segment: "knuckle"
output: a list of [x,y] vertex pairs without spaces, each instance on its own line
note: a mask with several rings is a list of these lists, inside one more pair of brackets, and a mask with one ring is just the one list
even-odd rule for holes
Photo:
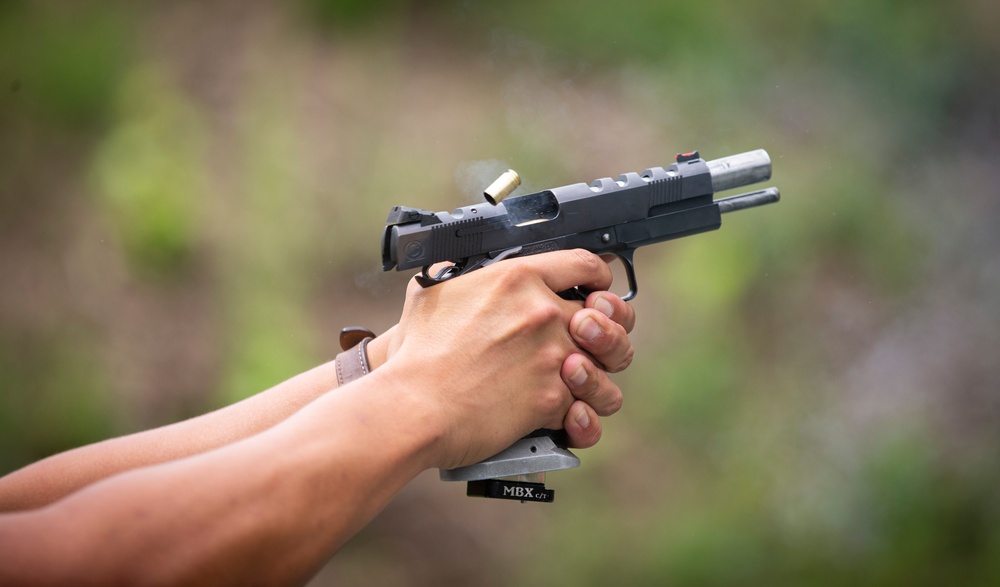
[[572,251],[576,256],[578,260],[581,264],[583,269],[590,270],[598,270],[600,266],[604,264],[600,257],[584,249],[573,249]]
[[556,304],[545,302],[531,305],[529,309],[521,315],[527,329],[534,330],[540,330],[554,323],[562,320],[563,316],[563,312]]
[[608,416],[616,413],[623,407],[623,395],[620,389],[616,386],[613,394],[607,408],[606,413],[600,415]]
[[623,402],[623,395],[620,388],[609,379],[606,374],[602,372],[600,377],[595,379],[596,383],[593,395],[588,402],[600,416],[609,416],[615,413],[621,409]]
[[548,324],[554,321],[560,320],[564,313],[557,303],[549,302],[536,304],[533,309],[537,319],[544,324]]
[[608,265],[598,256],[584,249],[574,249],[573,252],[576,256],[576,259],[579,264],[578,269],[584,274],[595,277],[595,281],[602,282],[606,282],[610,286],[611,275],[611,271]]
[[631,331],[632,327],[634,327],[636,316],[635,308],[628,302],[622,301],[622,303],[628,318],[628,330]]
[[615,315],[622,318],[617,322],[622,326],[626,333],[630,333],[633,329],[635,325],[635,310],[630,304],[618,298],[618,304],[620,311],[617,308]]
[[553,387],[540,392],[537,399],[539,411],[543,414],[550,416],[559,415],[564,411],[564,405],[566,402],[565,394],[560,390]]
[[634,347],[630,344],[628,348],[620,370],[624,370],[630,366],[634,358]]
[[609,372],[616,373],[623,371],[629,367],[633,360],[634,356],[634,348],[630,344],[619,361],[615,363],[613,368],[609,368]]
[[614,373],[625,369],[631,362],[634,351],[624,327],[616,323],[607,323],[605,332],[600,336],[583,344],[585,348],[601,361],[608,371]]
[[562,349],[555,345],[543,345],[537,349],[537,357],[541,364],[543,369],[550,371],[556,370],[560,368],[565,358],[565,354]]
[[517,290],[523,285],[524,281],[522,273],[518,269],[517,264],[504,262],[494,263],[491,267],[494,274],[489,277],[497,290],[506,291]]

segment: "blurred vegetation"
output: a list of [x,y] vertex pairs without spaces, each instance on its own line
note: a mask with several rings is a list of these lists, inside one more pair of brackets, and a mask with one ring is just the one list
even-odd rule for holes
[[4,88],[11,94],[25,93],[25,111],[18,113],[32,115],[47,125],[75,127],[92,126],[105,120],[130,47],[126,13],[114,4],[80,3],[68,6],[52,3],[35,3],[7,0],[0,5],[0,67],[5,81]]
[[0,467],[8,471],[31,461],[101,439],[111,433],[114,416],[106,377],[97,366],[87,332],[66,332],[65,327],[58,333],[17,332],[5,328],[0,349],[0,372],[4,375],[3,392],[0,396],[0,435],[4,448],[0,453]]
[[100,198],[115,227],[125,253],[134,271],[154,275],[163,275],[182,271],[184,262],[195,253],[197,202],[207,195],[201,165],[205,140],[195,112],[154,70],[130,72],[122,82],[119,95],[112,102],[118,104],[111,129],[96,150],[92,167],[94,171],[94,192]]
[[380,273],[377,241],[387,207],[402,204],[443,210],[467,203],[494,170],[514,166],[533,190],[666,163],[673,152],[698,148],[707,159],[761,147],[771,152],[781,204],[725,218],[724,230],[640,252],[636,362],[616,379],[628,395],[622,413],[606,420],[603,443],[582,454],[583,468],[549,476],[560,500],[549,508],[471,501],[450,484],[417,482],[336,557],[315,584],[646,584],[991,585],[1000,582],[1000,407],[995,356],[1000,344],[1000,280],[996,159],[1000,154],[1000,45],[991,26],[999,14],[991,3],[882,0],[664,3],[303,0],[297,3],[0,3],[0,331],[0,471],[79,444],[190,415],[253,393],[333,355],[338,327],[359,323],[383,330],[396,320],[405,278]]

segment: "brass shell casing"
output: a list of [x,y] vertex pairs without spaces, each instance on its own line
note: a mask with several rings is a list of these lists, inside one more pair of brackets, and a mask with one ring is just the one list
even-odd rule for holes
[[514,170],[510,169],[498,177],[492,184],[484,190],[483,194],[485,199],[494,206],[498,204],[518,187],[522,183],[519,176]]

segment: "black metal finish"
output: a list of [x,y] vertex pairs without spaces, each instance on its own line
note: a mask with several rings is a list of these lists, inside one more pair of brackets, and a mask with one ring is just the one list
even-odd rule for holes
[[[448,213],[397,206],[390,211],[382,242],[383,270],[424,268],[418,283],[427,287],[488,265],[504,258],[581,247],[598,254],[614,254],[622,260],[629,282],[629,292],[622,298],[631,300],[638,292],[633,255],[639,247],[720,228],[722,213],[777,201],[778,191],[770,187],[765,196],[713,201],[713,182],[733,187],[770,178],[770,160],[762,150],[707,162],[695,151],[677,156],[677,161],[665,168],[656,166],[639,173],[624,173],[614,180],[607,176],[588,184],[573,184],[505,200],[496,206],[484,204],[467,206]],[[433,276],[427,272],[430,265],[448,260],[455,264]]]
[[[583,248],[598,254],[614,254],[622,260],[630,287],[623,299],[630,300],[638,294],[633,255],[639,247],[720,228],[722,214],[776,202],[780,196],[775,187],[714,201],[714,192],[769,180],[772,166],[766,152],[759,150],[705,162],[696,151],[679,154],[672,165],[647,169],[642,173],[624,173],[616,179],[600,178],[589,185],[578,183],[505,200],[493,206],[486,203],[459,208],[452,212],[434,212],[401,206],[393,207],[387,219],[382,245],[383,270],[424,268],[416,279],[422,287],[432,286],[504,259],[564,249]],[[552,502],[555,493],[542,484],[496,478],[469,481],[467,495],[523,501]],[[490,476],[512,476],[539,472],[537,466],[530,470],[531,454],[517,454],[524,439],[501,453],[504,459],[486,460],[465,469],[499,468],[502,461],[503,473],[489,472]],[[550,436],[560,448],[566,448],[566,431],[541,430],[533,436]],[[430,265],[448,260],[454,264],[430,276]],[[578,299],[587,292],[572,290],[559,294],[569,299]],[[557,466],[546,462],[543,466],[552,470]],[[579,462],[570,452],[575,467]]]
[[467,483],[467,496],[514,500],[525,502],[531,501],[535,502],[550,503],[554,501],[554,490],[548,489],[541,483],[534,483],[494,479],[471,481]]

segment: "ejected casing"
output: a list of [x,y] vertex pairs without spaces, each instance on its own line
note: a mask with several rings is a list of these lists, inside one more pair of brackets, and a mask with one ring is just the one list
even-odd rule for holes
[[494,206],[498,204],[518,187],[521,182],[519,175],[513,170],[509,169],[508,171],[500,175],[490,186],[485,189],[483,194],[485,199]]

